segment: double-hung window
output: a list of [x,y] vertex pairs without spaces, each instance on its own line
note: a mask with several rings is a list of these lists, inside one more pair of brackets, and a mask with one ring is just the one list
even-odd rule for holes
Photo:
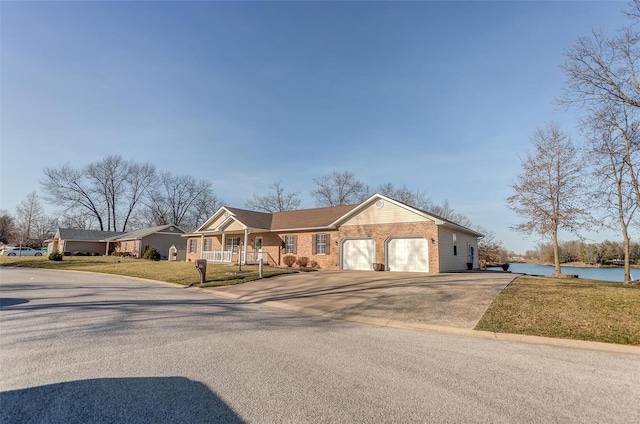
[[195,239],[190,239],[189,242],[189,253],[196,253],[197,245],[197,240]]
[[286,235],[285,238],[285,254],[296,254],[297,240],[295,235]]
[[312,240],[311,253],[315,255],[325,255],[329,254],[329,234],[315,234]]
[[237,253],[240,240],[240,238],[238,237],[234,237],[230,238],[226,238],[226,242],[225,251],[232,251],[233,253]]
[[205,238],[204,241],[204,251],[211,251],[212,239],[210,238]]

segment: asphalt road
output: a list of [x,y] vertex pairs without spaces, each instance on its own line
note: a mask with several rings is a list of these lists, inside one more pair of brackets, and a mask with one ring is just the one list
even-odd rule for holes
[[433,422],[551,423],[556,422],[640,423],[640,357],[379,327],[328,319],[215,297],[207,292],[113,276],[20,269],[0,269],[0,423],[45,422],[85,423],[94,422],[191,422],[322,423]]

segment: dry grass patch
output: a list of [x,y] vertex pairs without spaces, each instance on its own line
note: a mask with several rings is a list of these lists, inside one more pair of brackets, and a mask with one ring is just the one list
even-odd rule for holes
[[521,276],[515,280],[497,296],[477,325],[475,329],[505,333],[512,333],[635,345],[640,345],[640,286],[580,279],[559,279],[548,277]]
[[[23,267],[32,268],[85,271],[143,278],[185,285],[199,285],[200,276],[193,262],[169,261],[151,261],[139,259],[107,257],[77,257],[69,256],[60,261],[50,261],[46,258],[34,257],[17,258],[13,257],[0,257],[0,266]],[[247,265],[242,267],[242,272],[238,273],[238,265],[216,264],[209,263],[207,267],[207,278],[204,286],[212,286],[231,285],[255,280],[259,278],[257,266]],[[265,267],[263,275],[267,277],[288,273],[297,272],[294,270],[269,267]]]

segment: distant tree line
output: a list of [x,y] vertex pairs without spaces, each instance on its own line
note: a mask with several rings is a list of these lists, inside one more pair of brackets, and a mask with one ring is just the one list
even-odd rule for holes
[[[559,243],[559,259],[560,263],[565,263],[578,262],[593,265],[620,265],[624,262],[625,254],[625,243],[620,241],[604,241],[600,243],[588,243],[573,240]],[[539,261],[545,263],[553,263],[555,259],[553,246],[548,243],[539,243],[535,250],[530,250],[526,252],[525,259]],[[640,265],[640,243],[632,241],[630,251],[630,263]]]

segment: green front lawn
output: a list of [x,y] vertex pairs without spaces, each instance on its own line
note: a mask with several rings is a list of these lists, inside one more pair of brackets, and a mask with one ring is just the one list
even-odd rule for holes
[[[150,261],[141,259],[106,257],[79,257],[67,256],[61,261],[50,261],[45,257],[27,257],[19,258],[2,256],[0,260],[0,266],[86,271],[136,277],[187,285],[199,284],[200,276],[193,262],[169,261]],[[238,265],[216,264],[208,263],[205,287],[231,285],[259,279],[257,265],[242,265],[242,272],[238,272]],[[269,267],[265,266],[263,276],[267,277],[294,272],[297,270]]]
[[497,296],[477,325],[475,329],[504,333],[514,333],[541,336],[635,345],[640,345],[640,286],[580,279],[558,279],[547,277],[520,276]]

